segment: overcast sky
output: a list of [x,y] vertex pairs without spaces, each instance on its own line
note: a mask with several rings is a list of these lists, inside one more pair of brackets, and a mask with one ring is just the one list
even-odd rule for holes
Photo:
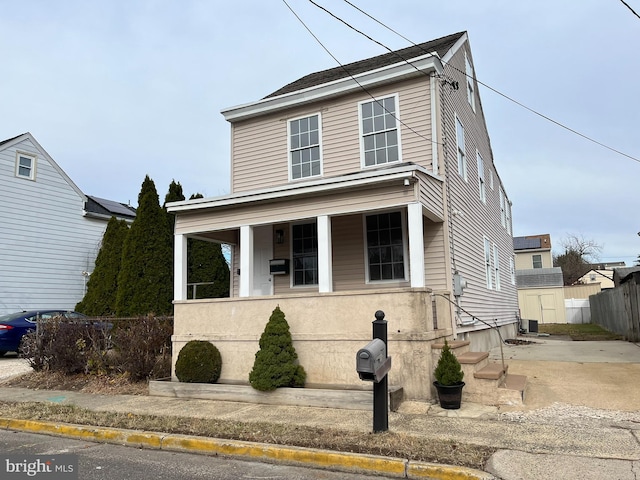
[[[85,194],[136,204],[140,187],[146,173],[154,180],[162,203],[172,178],[181,183],[186,196],[199,192],[208,197],[229,194],[230,127],[219,112],[223,108],[256,101],[301,76],[337,65],[280,0],[197,1],[77,0],[0,0],[0,56],[3,66],[0,75],[0,141],[29,131]],[[628,158],[589,141],[543,119],[483,87],[479,87],[497,168],[513,206],[514,235],[550,233],[555,252],[567,234],[582,235],[603,245],[600,261],[624,261],[631,266],[640,253],[640,80],[640,20],[619,0],[539,0],[531,2],[487,0],[408,1],[350,0],[416,44],[460,31],[468,31],[477,79],[521,103],[586,136],[635,158]],[[286,0],[333,55],[343,64],[388,52],[335,20],[306,0]],[[404,48],[410,44],[339,0],[316,1],[391,49]],[[626,0],[639,14],[640,0]]]

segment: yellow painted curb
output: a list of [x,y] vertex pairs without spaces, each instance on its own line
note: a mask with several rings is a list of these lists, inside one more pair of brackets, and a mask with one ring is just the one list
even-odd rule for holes
[[464,467],[452,466],[448,466],[430,463],[409,462],[407,466],[407,473],[406,477],[410,479],[422,479],[424,478],[436,480],[486,480],[495,479],[495,477],[485,472]]
[[168,435],[163,438],[161,449],[180,451],[198,451],[209,454],[215,453],[223,455],[250,457],[255,459],[272,460],[292,464],[296,463],[353,472],[376,472],[388,475],[405,477],[407,461],[402,459],[379,457],[375,456],[317,450],[307,448],[265,444],[228,440],[224,440],[202,437],[193,437],[178,435]]

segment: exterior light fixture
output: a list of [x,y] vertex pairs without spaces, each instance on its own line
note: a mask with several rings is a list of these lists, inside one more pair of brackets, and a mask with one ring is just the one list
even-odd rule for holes
[[275,240],[277,244],[283,244],[284,242],[284,230],[280,229],[276,229],[278,230],[275,230]]

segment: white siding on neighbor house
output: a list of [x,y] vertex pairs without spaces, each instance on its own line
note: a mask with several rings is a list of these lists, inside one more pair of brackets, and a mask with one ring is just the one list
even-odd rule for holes
[[[324,177],[333,177],[361,171],[360,140],[358,102],[372,99],[367,93],[362,92],[333,99],[326,100],[257,118],[237,122],[232,125],[231,193],[236,193],[282,185],[289,182],[289,165],[287,143],[287,120],[321,112],[322,125],[322,169]],[[397,108],[399,112],[403,162],[414,162],[431,171],[432,152],[430,140],[425,148],[425,138],[431,140],[430,78],[426,76],[422,79],[415,79],[384,87],[371,88],[367,91],[377,99],[397,93],[399,99]]]
[[[448,85],[440,85],[441,98],[446,106],[444,113],[444,125],[449,203],[449,226],[451,238],[452,271],[457,269],[467,281],[468,285],[460,299],[461,306],[471,314],[492,324],[497,319],[499,323],[513,321],[518,307],[516,287],[510,282],[509,259],[513,254],[513,242],[511,234],[501,223],[499,194],[501,182],[494,165],[494,161],[477,88],[474,91],[476,99],[474,112],[467,98],[465,70],[465,50],[470,60],[469,44],[465,42],[444,68],[446,75],[459,82],[460,88],[456,91]],[[488,290],[485,270],[483,237],[487,237],[492,247],[492,269],[493,265],[493,243],[497,247],[500,271],[500,290],[495,289],[495,277],[492,282],[493,288]],[[457,115],[465,129],[465,149],[467,153],[467,177],[466,182],[458,173],[455,119]],[[494,178],[496,185],[492,190],[490,184],[486,190],[486,203],[481,200],[478,191],[478,169],[476,151],[483,158],[485,178]],[[487,327],[481,324],[469,329]],[[463,320],[470,320],[464,313]],[[462,327],[459,332],[469,330]]]
[[[83,217],[84,197],[49,160],[48,156],[27,137],[15,145],[0,147],[0,314],[9,313],[23,309],[56,308],[72,309],[83,298],[86,278],[82,275],[83,271],[92,271],[103,233],[107,222]],[[37,155],[36,179],[32,181],[15,177],[16,150]]]

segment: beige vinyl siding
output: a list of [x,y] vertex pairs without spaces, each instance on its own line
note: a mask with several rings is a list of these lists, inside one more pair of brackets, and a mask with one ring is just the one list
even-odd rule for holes
[[284,221],[293,221],[303,218],[311,218],[320,215],[334,215],[402,205],[415,200],[413,189],[405,189],[400,180],[395,184],[378,185],[373,189],[367,189],[344,191],[325,196],[293,197],[289,200],[282,201],[275,203],[265,202],[255,205],[239,205],[213,211],[204,211],[176,217],[176,233],[185,234],[236,228],[242,225],[249,225],[266,224]]
[[440,220],[444,219],[444,204],[443,185],[441,181],[429,178],[425,175],[421,175],[419,197],[420,195],[420,202],[433,214],[429,214],[432,220]]
[[424,219],[423,229],[424,233],[425,274],[426,286],[434,290],[445,290],[450,288],[446,279],[446,269],[448,266],[446,261],[445,244],[446,241],[444,224],[432,222],[428,219]]
[[531,269],[533,268],[533,255],[540,255],[542,260],[542,268],[552,268],[553,266],[552,255],[550,250],[547,251],[538,251],[524,252],[518,251],[515,255],[515,270]]
[[[236,193],[282,185],[289,182],[289,163],[287,145],[287,123],[289,119],[321,113],[322,129],[322,169],[324,177],[334,177],[361,171],[360,143],[358,102],[370,100],[370,96],[365,91],[311,104],[297,108],[235,123],[232,129],[232,192]],[[402,148],[402,158],[404,162],[413,162],[431,170],[432,153],[431,136],[431,115],[429,77],[416,79],[391,86],[375,88],[368,91],[377,99],[398,93],[400,118],[404,125],[400,124]]]
[[[494,161],[477,88],[475,89],[476,99],[475,113],[468,102],[466,88],[455,90],[446,85],[439,84],[446,109],[444,121],[448,187],[451,239],[450,248],[453,256],[451,270],[457,269],[467,280],[468,284],[460,301],[463,308],[484,321],[509,321],[514,319],[518,306],[515,286],[510,283],[509,259],[513,254],[513,238],[501,224],[499,197],[501,182],[494,165]],[[484,261],[483,235],[488,238],[493,250],[493,243],[498,247],[500,275],[500,290],[492,289],[487,289]],[[466,85],[464,52],[471,58],[467,42],[448,62],[445,71],[446,75],[458,81],[461,86]],[[463,124],[465,132],[465,149],[467,160],[467,182],[458,174],[456,148],[455,115]],[[481,201],[478,194],[478,174],[476,150],[482,156],[485,166],[485,178],[494,177],[495,186],[486,190],[486,204]],[[460,213],[452,215],[455,210]]]
[[[332,233],[334,238],[333,261],[334,268],[333,275],[334,287],[336,291],[345,290],[350,290],[366,288],[365,265],[363,219],[362,215],[347,215],[332,218]],[[337,243],[340,248],[334,248]]]

